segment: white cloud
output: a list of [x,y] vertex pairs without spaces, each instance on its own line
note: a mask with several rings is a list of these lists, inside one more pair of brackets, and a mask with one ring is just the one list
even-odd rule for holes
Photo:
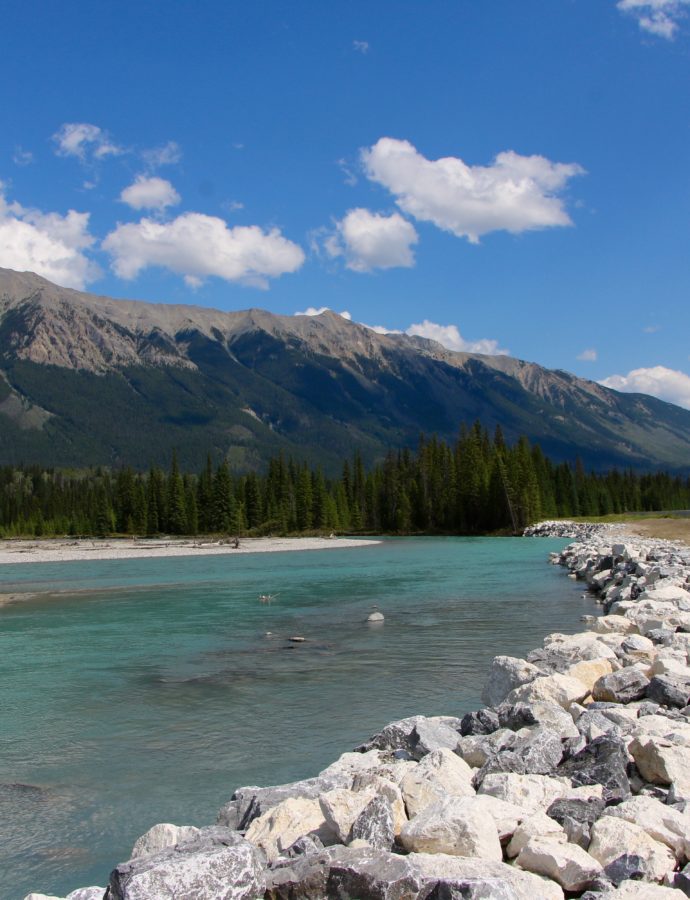
[[96,125],[85,123],[66,123],[52,136],[57,145],[56,153],[61,156],[73,156],[85,162],[89,157],[100,160],[108,156],[123,154],[125,150],[112,142],[106,132]]
[[32,271],[66,287],[81,289],[100,274],[98,268],[83,252],[94,244],[94,239],[88,232],[89,214],[70,210],[63,216],[58,213],[44,213],[38,210],[23,207],[18,203],[8,203],[5,198],[4,187],[0,181],[0,266],[22,271]]
[[136,210],[147,209],[163,210],[168,207],[179,204],[181,198],[171,183],[159,177],[146,177],[140,174],[132,184],[123,190],[120,195],[120,200]]
[[197,213],[184,213],[166,224],[144,217],[139,223],[119,224],[104,240],[102,246],[112,257],[112,268],[120,278],[133,279],[144,269],[150,266],[158,266],[184,276],[188,285],[197,286],[207,277],[216,276],[228,281],[263,288],[268,287],[268,279],[296,271],[303,264],[305,257],[301,247],[283,237],[277,228],[267,232],[257,226],[239,226],[231,228],[220,218]]
[[414,265],[414,254],[411,247],[418,242],[418,236],[413,226],[398,213],[387,216],[362,208],[351,209],[336,225],[335,231],[325,242],[325,249],[331,257],[343,256],[349,269],[358,272],[369,272],[375,268],[410,267]]
[[422,323],[412,324],[405,333],[409,335],[415,335],[434,340],[451,350],[490,355],[509,355],[510,351],[499,347],[497,341],[492,339],[481,339],[477,341],[467,341],[461,334],[456,325],[441,325],[425,319]]
[[167,143],[158,147],[146,149],[141,152],[141,156],[150,169],[154,169],[166,165],[172,165],[178,163],[182,157],[182,151],[179,145],[174,141],[168,141]]
[[685,14],[684,10],[690,4],[690,0],[618,0],[617,5],[618,9],[635,17],[641,30],[669,40],[673,39]]
[[23,167],[29,165],[34,162],[34,154],[30,151],[23,149],[21,146],[17,145],[14,150],[13,157],[13,162],[17,165]]
[[[303,311],[299,311],[294,313],[295,316],[317,316],[327,311],[332,311],[329,307],[323,306],[318,308],[314,307],[309,307]],[[353,320],[351,314],[346,310],[336,314],[349,321]]]
[[582,351],[576,358],[581,361],[585,361],[592,362],[597,360],[598,356],[596,349],[590,348]]
[[649,334],[653,334],[659,332],[662,326],[653,324],[645,327],[642,329],[643,333]]
[[430,221],[443,230],[477,243],[482,235],[498,230],[506,230],[513,233],[572,224],[561,198],[555,195],[566,186],[569,179],[585,172],[578,164],[554,163],[541,156],[522,156],[512,151],[499,153],[490,166],[470,166],[455,156],[429,161],[408,141],[384,137],[360,154],[368,178],[385,187],[395,196],[397,205],[406,213],[422,221]]
[[354,186],[358,183],[358,179],[351,164],[344,158],[337,160],[337,164],[340,168],[344,176],[344,183],[350,186]]
[[660,365],[649,368],[641,368],[630,371],[627,375],[613,375],[601,381],[602,385],[619,391],[649,394],[658,398],[686,408],[690,409],[690,376],[678,370],[674,370]]
[[354,50],[364,55],[369,52],[369,44],[367,41],[357,40],[353,40],[353,46]]

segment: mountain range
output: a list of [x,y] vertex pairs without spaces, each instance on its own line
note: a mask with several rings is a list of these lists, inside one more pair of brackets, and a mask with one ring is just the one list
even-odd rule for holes
[[554,371],[507,356],[491,356],[451,351],[431,340],[402,334],[380,334],[329,311],[317,316],[280,316],[258,309],[231,312],[187,306],[119,300],[60,287],[35,274],[0,268],[0,463],[36,463],[59,466],[167,464],[175,447],[183,467],[199,467],[209,452],[216,460],[224,455],[235,469],[257,468],[278,451],[318,462],[331,472],[357,447],[367,462],[379,458],[389,449],[415,445],[421,432],[453,440],[462,424],[480,420],[490,431],[499,423],[508,441],[524,433],[555,461],[580,457],[587,466],[600,469],[612,466],[690,471],[690,412],[646,395],[620,393],[560,370]]

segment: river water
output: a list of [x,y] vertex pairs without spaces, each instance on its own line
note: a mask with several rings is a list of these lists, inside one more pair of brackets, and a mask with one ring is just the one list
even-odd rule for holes
[[[392,720],[417,713],[459,715],[479,705],[482,682],[494,654],[523,655],[551,631],[578,631],[580,616],[596,609],[561,568],[547,565],[548,551],[563,548],[564,540],[507,538],[390,539],[364,548],[220,556],[0,566],[0,591],[57,591],[59,595],[0,608],[0,898],[18,900],[31,890],[60,895],[81,886],[106,883],[111,866],[127,858],[134,840],[154,823],[212,824],[217,810],[239,785],[279,783],[312,775]],[[383,627],[364,624],[374,603],[386,615]],[[257,599],[268,592],[279,595],[269,604]],[[306,639],[297,645],[286,639],[298,635]]]

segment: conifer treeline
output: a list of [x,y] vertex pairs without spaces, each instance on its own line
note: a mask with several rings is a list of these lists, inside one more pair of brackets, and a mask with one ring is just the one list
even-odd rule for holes
[[280,457],[272,459],[265,474],[232,474],[225,461],[214,467],[210,458],[200,474],[181,474],[174,454],[168,473],[154,467],[145,475],[128,468],[113,473],[106,468],[77,472],[30,467],[0,467],[0,535],[7,537],[24,535],[189,534],[284,534],[314,531],[477,534],[518,529],[540,518],[690,508],[690,480],[663,473],[645,474],[614,470],[602,474],[586,473],[580,463],[555,465],[524,437],[509,447],[498,428],[492,439],[479,423],[462,432],[454,446],[435,438],[421,439],[416,453],[406,450],[389,453],[383,462],[366,472],[359,453],[344,464],[340,478],[327,480],[320,469]]

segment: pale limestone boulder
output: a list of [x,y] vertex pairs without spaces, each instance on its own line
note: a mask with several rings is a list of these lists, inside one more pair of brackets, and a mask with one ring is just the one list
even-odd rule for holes
[[690,745],[690,724],[677,719],[670,719],[666,716],[656,715],[643,716],[635,720],[632,734],[637,737],[656,735],[670,740],[674,743],[686,746]]
[[564,842],[568,839],[564,829],[557,821],[544,813],[539,812],[526,819],[517,827],[509,844],[506,853],[509,858],[516,858],[531,839],[539,837]]
[[518,703],[533,703],[539,701],[555,703],[568,710],[572,703],[582,701],[589,693],[588,687],[577,679],[559,673],[548,676],[542,676],[527,684],[513,690],[506,696],[506,702],[513,704]]
[[636,624],[626,617],[621,615],[612,614],[599,617],[592,617],[593,621],[590,626],[592,631],[599,634],[609,634],[613,633],[626,635],[639,633],[639,629]]
[[376,794],[371,790],[356,792],[345,789],[336,789],[322,794],[318,799],[324,819],[340,843],[347,844],[350,839],[352,826],[360,814]]
[[413,819],[404,825],[400,835],[400,841],[407,852],[440,853],[456,856],[477,857],[498,862],[502,861],[502,851],[498,832],[493,817],[472,798],[458,798],[452,797],[426,807]]
[[556,778],[544,775],[524,775],[513,773],[493,773],[485,777],[478,791],[478,795],[489,795],[517,806],[523,809],[526,817],[541,811],[545,811],[552,802],[574,791],[569,780],[564,778]]
[[675,800],[690,799],[690,747],[680,746],[662,738],[653,737],[646,739],[635,738],[628,747],[642,776],[648,782],[664,785],[672,784]]
[[193,826],[178,826],[168,823],[160,823],[153,826],[146,833],[139,837],[135,843],[130,855],[130,859],[151,855],[190,839],[199,834],[200,829]]
[[64,900],[64,898],[61,898],[54,895],[47,895],[40,893],[32,892],[24,897],[24,900]]
[[525,811],[516,805],[487,794],[476,794],[476,805],[490,814],[495,822],[501,842],[507,841],[514,833],[516,829],[526,816]]
[[562,738],[578,737],[579,733],[574,724],[570,711],[575,704],[573,704],[566,712],[561,705],[550,702],[538,701],[530,704],[531,709],[536,719],[541,726],[552,729],[560,734]]
[[651,675],[676,675],[685,678],[690,678],[690,668],[687,664],[687,654],[681,651],[667,652],[662,655],[662,653],[658,653],[651,665],[650,670]]
[[615,806],[609,807],[605,810],[603,815],[625,820],[639,826],[653,838],[671,849],[678,860],[690,858],[690,815],[681,812],[649,796],[639,795],[630,798]]
[[410,820],[420,813],[425,807],[449,796],[460,797],[473,797],[475,792],[472,782],[473,771],[466,762],[450,750],[443,748],[428,754],[405,776],[400,785],[408,816]]
[[512,690],[530,682],[543,675],[542,671],[537,667],[523,659],[509,656],[498,656],[493,659],[482,695],[482,701],[489,706],[495,706],[502,702]]
[[558,840],[532,837],[521,851],[516,860],[517,866],[531,872],[553,879],[567,892],[576,892],[584,890],[592,880],[602,874],[602,865],[578,845]]
[[479,768],[501,751],[515,744],[515,732],[506,728],[500,728],[496,731],[485,735],[471,735],[460,738],[456,752],[471,768]]
[[394,782],[380,775],[367,772],[356,776],[353,782],[352,790],[356,792],[362,791],[368,793],[372,792],[376,795],[385,797],[390,804],[393,817],[394,834],[397,836],[408,818],[402,793],[399,786]]
[[269,862],[273,862],[299,838],[309,835],[316,835],[325,844],[330,844],[337,840],[337,836],[326,820],[319,800],[300,798],[288,798],[261,816],[253,820],[245,835],[246,840],[263,850],[267,855]]
[[570,635],[557,633],[551,634],[544,639],[544,646],[548,649],[556,651],[563,657],[569,658],[573,663],[581,660],[605,658],[615,659],[615,651],[607,644],[605,635],[596,635],[589,631]]
[[319,774],[319,779],[326,780],[336,778],[353,779],[357,775],[367,771],[373,771],[391,778],[396,781],[402,778],[408,767],[415,765],[411,761],[391,759],[391,752],[375,749],[364,752],[347,752],[342,755]]
[[667,846],[651,837],[643,828],[627,821],[609,816],[602,816],[591,828],[591,841],[587,851],[605,868],[624,855],[638,856],[644,860],[645,881],[660,882],[667,873],[673,872],[676,863],[675,856]]
[[470,890],[476,885],[476,896],[494,899],[509,900],[563,900],[563,891],[557,884],[503,863],[480,859],[459,857],[442,854],[429,854],[413,853],[403,859],[408,860],[412,867],[430,884],[440,881],[457,882],[470,886]]
[[685,900],[686,896],[683,891],[676,889],[639,881],[628,880],[621,883],[618,888],[604,895],[605,900]]
[[614,670],[610,659],[599,659],[597,660],[584,660],[569,667],[564,674],[570,677],[575,678],[586,686],[589,692],[591,692],[595,682],[602,676],[609,674]]

